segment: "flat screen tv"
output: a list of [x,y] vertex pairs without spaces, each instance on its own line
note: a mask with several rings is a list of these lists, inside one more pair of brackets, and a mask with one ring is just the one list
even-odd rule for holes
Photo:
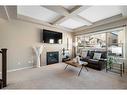
[[56,44],[62,44],[62,33],[49,30],[47,30],[43,29],[42,31],[41,29],[41,35],[40,33],[41,37],[41,42],[45,43]]

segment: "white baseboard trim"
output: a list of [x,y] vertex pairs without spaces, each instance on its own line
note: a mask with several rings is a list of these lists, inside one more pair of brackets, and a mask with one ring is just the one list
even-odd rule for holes
[[17,69],[8,70],[7,72],[14,72],[14,71],[26,69],[33,68],[33,66],[28,66],[30,67],[25,67]]
[[[25,69],[33,68],[33,66],[28,66],[30,67],[25,67],[17,69],[8,70],[7,72],[12,72]],[[1,75],[1,71],[0,73]]]

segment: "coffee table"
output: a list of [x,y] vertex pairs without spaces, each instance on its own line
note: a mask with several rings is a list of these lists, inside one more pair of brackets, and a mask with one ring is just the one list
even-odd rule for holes
[[82,61],[80,61],[80,64],[76,62],[75,62],[72,60],[64,62],[67,64],[65,68],[64,69],[64,70],[70,65],[74,67],[80,67],[81,68],[78,74],[78,76],[79,76],[83,68],[83,67],[88,71],[87,67],[85,66],[89,63]]

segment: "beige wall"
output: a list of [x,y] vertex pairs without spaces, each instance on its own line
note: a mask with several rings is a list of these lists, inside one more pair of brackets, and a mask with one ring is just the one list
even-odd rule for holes
[[[47,27],[40,25],[29,23],[21,21],[15,20],[11,20],[13,21],[4,21],[0,22],[0,48],[4,48],[4,47],[8,49],[8,70],[12,70],[21,68],[33,66],[34,62],[35,55],[32,48],[33,46],[44,45],[44,49],[42,53],[41,61],[41,65],[45,65],[46,63],[46,52],[49,51],[59,51],[60,55],[60,59],[61,61],[62,49],[67,47],[67,37],[69,40],[69,44],[70,54],[72,50],[72,38],[71,33],[60,30],[55,28]],[[39,40],[40,34],[39,36],[40,31],[38,30],[43,29],[43,28],[52,30],[60,32],[64,33],[63,34],[63,44],[43,44],[39,42]],[[1,58],[0,60],[1,62]]]

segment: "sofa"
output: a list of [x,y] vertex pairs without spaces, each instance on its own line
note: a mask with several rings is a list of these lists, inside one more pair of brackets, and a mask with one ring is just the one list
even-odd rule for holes
[[[106,62],[107,56],[107,55],[106,51],[87,51],[87,55],[85,57],[81,57],[81,61],[89,62],[88,63],[88,65],[87,66],[94,69],[99,70],[101,70],[105,68],[106,66],[106,64],[107,60]],[[94,54],[96,53],[101,53],[101,55],[99,59],[94,59]]]

